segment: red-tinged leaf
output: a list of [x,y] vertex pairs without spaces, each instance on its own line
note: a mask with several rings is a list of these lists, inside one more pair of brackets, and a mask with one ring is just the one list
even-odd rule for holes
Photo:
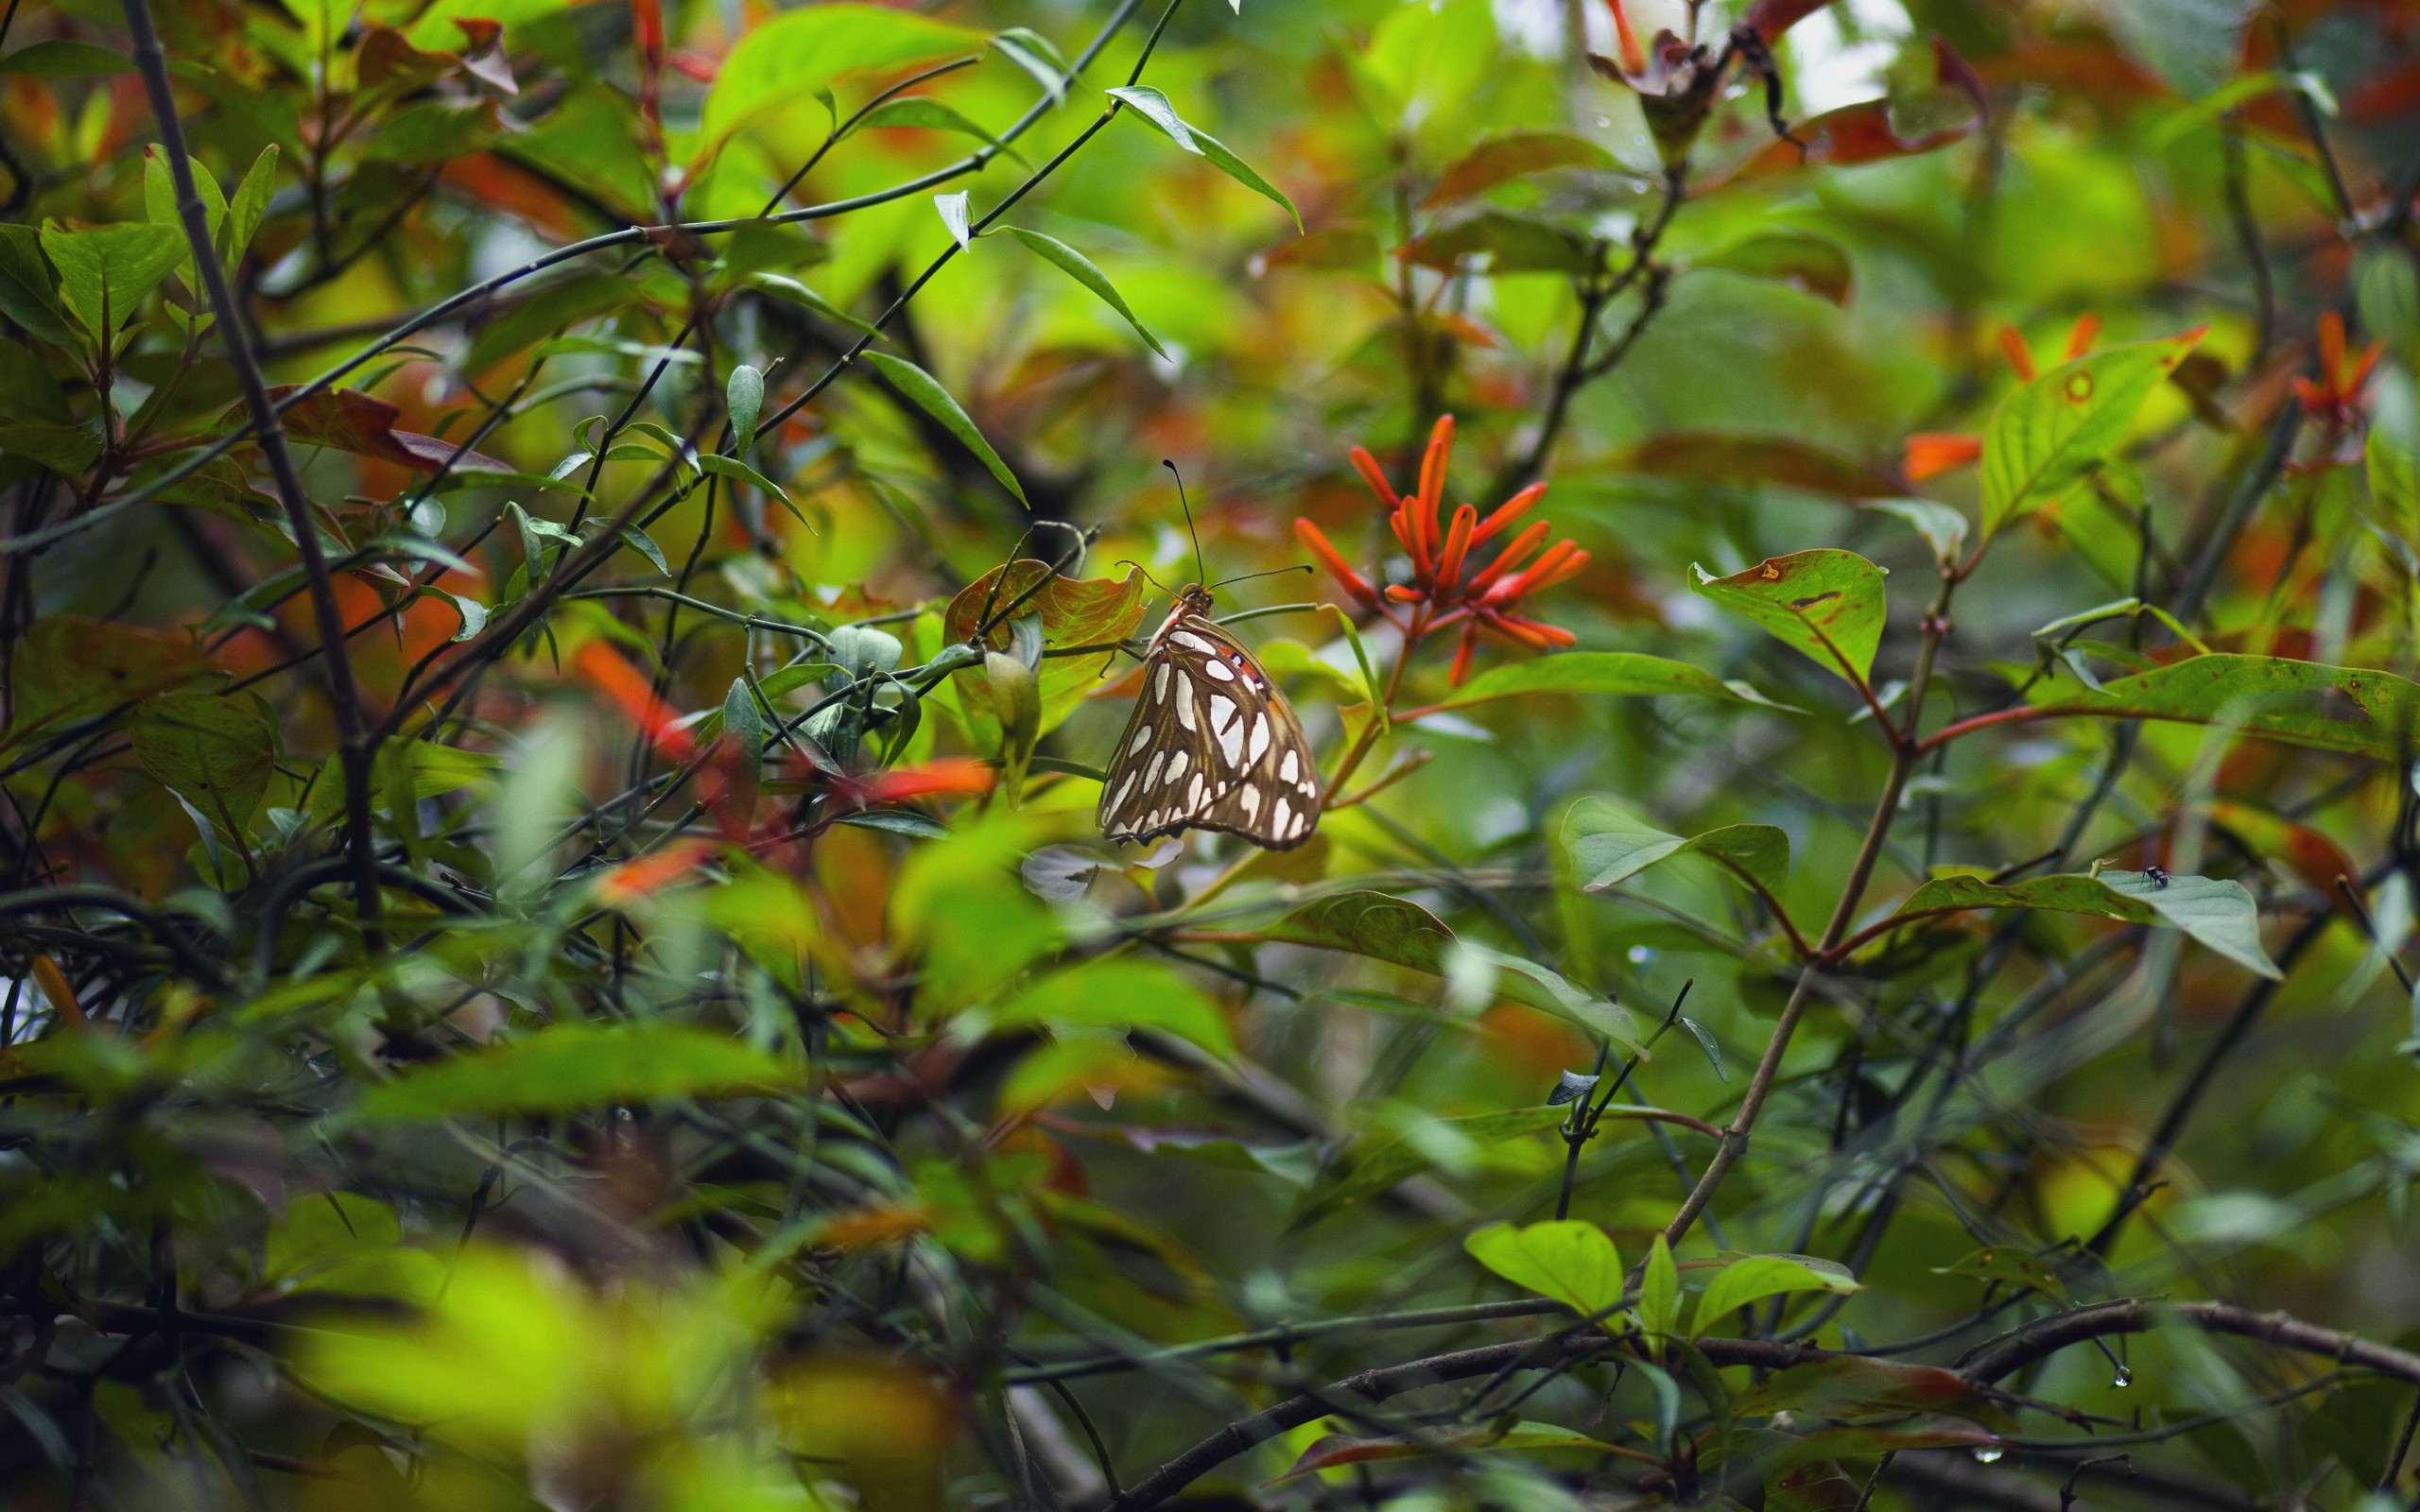
[[1901,1426],[1828,1428],[1808,1435],[1782,1450],[1760,1467],[1767,1476],[1783,1477],[1795,1468],[1845,1458],[1870,1458],[1883,1453],[1912,1450],[1956,1447],[1989,1448],[1999,1443],[1996,1435],[1971,1424],[1945,1419],[1917,1419]]
[[2105,41],[2034,41],[2026,42],[2012,50],[1987,59],[1976,65],[1976,72],[1988,82],[2002,84],[2031,83],[2078,94],[2106,106],[2139,100],[2168,98],[2173,94],[2168,86]]
[[2343,118],[2346,125],[2372,126],[2407,117],[2420,108],[2420,60],[2394,67],[2377,74],[2352,92],[2345,101]]
[[592,639],[581,645],[572,661],[577,674],[619,707],[661,754],[676,761],[685,760],[695,752],[695,736],[679,723],[679,717],[655,692],[649,680],[601,639]]
[[190,637],[62,614],[40,620],[27,630],[17,650],[13,720],[3,747],[43,727],[106,714],[202,677],[212,669]]
[[1830,0],[1755,0],[1739,23],[1754,29],[1762,40],[1769,43],[1777,39],[1791,26],[1828,4]]
[[1518,131],[1482,143],[1446,169],[1422,208],[1432,208],[1468,197],[1520,177],[1565,166],[1613,170],[1617,163],[1605,148],[1586,139],[1564,133],[1545,131]]
[[390,89],[398,94],[408,94],[431,82],[460,64],[460,58],[443,51],[424,51],[412,46],[403,32],[389,27],[372,27],[363,37],[356,54],[357,80],[362,91]]
[[1875,99],[1836,109],[1794,125],[1793,133],[1804,147],[1783,139],[1770,143],[1708,189],[1812,166],[1849,166],[1931,152],[1962,139],[1974,129],[1974,121],[1904,139],[1891,126],[1889,101]]
[[1995,1401],[1954,1372],[1930,1366],[1898,1364],[1871,1358],[1835,1357],[1782,1369],[1733,1399],[1733,1411],[1740,1417],[1766,1417],[1784,1410],[1805,1418],[1855,1421],[1865,1418],[1921,1413],[1949,1415],[2000,1432],[2015,1432],[2015,1425]]
[[1615,471],[1728,485],[1772,484],[1846,499],[1893,497],[1909,491],[1901,480],[1817,447],[1784,437],[1681,432],[1656,437],[1614,458],[1608,465]]
[[1848,303],[1853,283],[1853,268],[1847,250],[1830,238],[1786,229],[1757,233],[1697,260],[1693,266],[1702,269],[1720,269],[1754,278],[1781,283],[1842,307]]
[[503,26],[493,20],[457,17],[454,24],[464,35],[466,45],[460,63],[466,71],[503,93],[517,95],[518,89],[501,43]]
[[2361,870],[2330,837],[2319,831],[2246,803],[2221,799],[2210,805],[2210,822],[2241,841],[2252,851],[2285,862],[2323,895],[2335,902],[2342,899],[2340,878],[2360,878]]
[[[281,422],[287,435],[296,441],[379,458],[421,472],[435,472],[455,457],[458,444],[423,434],[395,430],[392,422],[401,413],[397,406],[358,390],[339,389],[317,392],[282,412]],[[510,465],[474,451],[464,451],[455,465],[456,471],[510,472]],[[220,423],[230,427],[246,422],[250,413],[240,404],[230,410]],[[268,390],[270,400],[279,401],[295,391],[293,386],[281,386]]]
[[1764,1512],[1853,1512],[1864,1503],[1860,1484],[1850,1477],[1837,1462],[1826,1459],[1802,1464],[1775,1477],[1766,1488]]
[[657,892],[688,873],[716,850],[712,841],[692,837],[675,840],[662,850],[612,868],[596,883],[596,901],[611,905],[630,902]]

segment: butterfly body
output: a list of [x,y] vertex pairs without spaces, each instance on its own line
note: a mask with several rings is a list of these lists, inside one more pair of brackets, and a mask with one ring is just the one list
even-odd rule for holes
[[1213,595],[1188,584],[1145,653],[1143,687],[1106,774],[1098,820],[1108,839],[1140,841],[1194,828],[1236,833],[1268,849],[1285,850],[1303,843],[1316,829],[1322,799],[1316,765],[1305,735],[1290,707],[1248,649],[1208,617]]

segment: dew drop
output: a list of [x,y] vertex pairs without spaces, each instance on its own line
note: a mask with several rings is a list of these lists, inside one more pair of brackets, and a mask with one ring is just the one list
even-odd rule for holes
[[1654,953],[1652,949],[1644,945],[1632,947],[1627,953],[1627,957],[1632,965],[1643,965],[1652,959]]
[[1609,128],[1614,124],[1608,115],[1600,114],[1595,117],[1595,123],[1599,129]]
[[1972,1455],[1977,1462],[1989,1465],[1996,1462],[2002,1457],[2004,1451],[1997,1446],[1975,1449]]
[[2117,1366],[2112,1386],[2122,1389],[2131,1386],[2133,1380],[2131,1369],[2126,1366],[2122,1364]]

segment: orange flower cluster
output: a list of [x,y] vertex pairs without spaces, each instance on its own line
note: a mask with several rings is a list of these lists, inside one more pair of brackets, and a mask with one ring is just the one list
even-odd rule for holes
[[[1407,650],[1426,635],[1459,622],[1462,634],[1450,677],[1454,686],[1466,681],[1479,632],[1484,627],[1533,650],[1571,644],[1572,633],[1515,612],[1526,596],[1580,574],[1591,558],[1567,538],[1530,560],[1551,531],[1547,522],[1533,522],[1519,532],[1487,564],[1468,573],[1474,549],[1512,524],[1544,497],[1547,485],[1541,481],[1523,489],[1483,519],[1473,505],[1460,505],[1447,522],[1442,518],[1442,497],[1456,430],[1450,414],[1437,421],[1424,457],[1417,491],[1395,495],[1375,459],[1364,447],[1353,449],[1353,464],[1389,513],[1389,525],[1411,561],[1412,582],[1377,588],[1351,567],[1314,523],[1298,517],[1294,526],[1300,541],[1355,598],[1403,631]],[[1409,608],[1409,619],[1398,617],[1396,607]]]

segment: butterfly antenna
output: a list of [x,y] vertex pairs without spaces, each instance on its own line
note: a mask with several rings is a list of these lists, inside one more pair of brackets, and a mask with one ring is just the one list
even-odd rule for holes
[[1292,566],[1243,575],[1210,586],[1213,591],[1236,583],[1265,576],[1288,574],[1297,571],[1309,572],[1314,571],[1309,564],[1297,564]]
[[1197,529],[1192,519],[1183,485],[1181,473],[1171,459],[1164,458],[1163,463],[1176,479],[1181,504],[1196,551],[1197,560],[1197,581],[1207,582],[1207,575]]

